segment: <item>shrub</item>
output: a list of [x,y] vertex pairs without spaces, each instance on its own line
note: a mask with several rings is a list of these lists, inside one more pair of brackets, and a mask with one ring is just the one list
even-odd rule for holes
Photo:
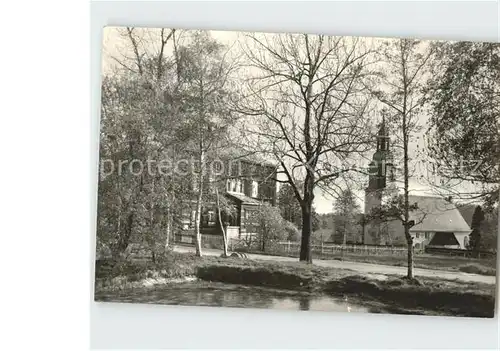
[[222,249],[224,244],[223,243],[223,239],[221,236],[207,235],[202,235],[202,238],[201,243],[203,248],[216,249]]
[[487,267],[479,264],[470,263],[470,264],[463,265],[458,268],[461,272],[477,274],[492,276],[496,276],[496,269],[491,267]]
[[269,250],[272,245],[276,242],[281,241],[286,239],[287,235],[285,228],[285,220],[281,216],[279,209],[264,202],[258,209],[256,220],[258,226],[257,235],[257,241],[261,251],[265,252]]
[[286,232],[287,240],[290,241],[299,241],[300,239],[300,233],[297,227],[293,223],[286,220],[283,220],[283,224],[285,232]]
[[248,266],[230,265],[224,265],[216,264],[199,267],[197,273],[197,277],[203,280],[212,281],[217,281],[226,283],[250,285],[263,286],[284,289],[309,290],[313,288],[314,278],[312,274],[305,274],[296,270],[290,269],[290,267],[277,265],[260,265],[252,266],[250,263]]

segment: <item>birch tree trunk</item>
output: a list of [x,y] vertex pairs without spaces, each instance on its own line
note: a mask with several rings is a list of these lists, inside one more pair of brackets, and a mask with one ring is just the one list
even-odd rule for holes
[[409,145],[412,135],[417,133],[423,127],[419,124],[418,117],[423,112],[425,102],[422,98],[422,87],[426,79],[427,63],[433,54],[433,48],[422,50],[419,40],[400,39],[395,41],[384,54],[384,59],[386,66],[382,83],[389,87],[388,91],[376,90],[374,96],[389,109],[393,118],[393,124],[397,123],[397,129],[401,131],[403,137],[395,142],[402,144],[403,154],[403,193],[402,200],[391,212],[390,217],[398,220],[402,223],[407,246],[407,280],[414,280],[413,262],[414,258],[413,240],[410,231],[415,222],[409,218],[411,213],[418,205],[409,203],[409,180],[412,175],[409,163],[411,157]]
[[343,234],[343,238],[342,243],[345,247],[346,244],[347,232],[347,225],[348,224],[344,223]]
[[204,172],[205,152],[203,146],[203,138],[200,141],[200,155],[199,160],[200,164],[200,168],[198,180],[198,193],[196,206],[195,223],[195,238],[196,252],[196,256],[202,257],[201,237],[200,226],[201,219],[202,201],[203,188]]
[[228,257],[228,240],[226,231],[223,224],[222,219],[220,205],[219,192],[217,186],[215,187],[216,197],[216,202],[218,217],[219,222],[221,226],[221,230],[223,235],[223,255],[224,257]]
[[169,247],[171,234],[171,219],[172,221],[171,214],[171,205],[170,203],[167,207],[167,223],[166,234],[165,245],[165,249],[166,251]]
[[152,258],[153,263],[156,263],[156,234],[157,234],[155,230],[155,221],[154,217],[155,207],[154,199],[153,199],[155,192],[155,181],[154,176],[151,180],[151,188],[152,190],[150,196],[149,220],[150,239],[150,247]]
[[404,231],[408,247],[407,260],[407,279],[413,279],[413,239],[410,232],[409,199],[409,178],[408,155],[408,138],[406,120],[406,111],[403,114],[403,128],[404,168]]
[[[402,116],[403,148],[404,186],[404,231],[408,247],[407,260],[407,279],[413,279],[413,241],[410,233],[409,214],[409,164],[408,148],[409,138],[408,115],[409,111],[408,110],[409,84],[408,80],[407,55],[407,49],[405,44],[404,49],[401,49],[401,59],[402,73],[403,93]],[[403,40],[402,43],[406,43]]]

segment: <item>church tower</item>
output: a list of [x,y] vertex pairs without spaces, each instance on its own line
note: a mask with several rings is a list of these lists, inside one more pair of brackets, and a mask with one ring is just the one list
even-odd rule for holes
[[[382,203],[382,197],[387,185],[387,174],[391,171],[392,163],[392,159],[389,148],[389,137],[387,133],[385,122],[385,117],[383,117],[378,132],[376,139],[376,150],[370,163],[368,168],[369,176],[368,186],[365,190],[365,206],[364,210],[365,216],[369,216],[375,208],[379,208]],[[383,244],[383,230],[381,221],[375,218],[365,221],[363,240],[365,244]]]

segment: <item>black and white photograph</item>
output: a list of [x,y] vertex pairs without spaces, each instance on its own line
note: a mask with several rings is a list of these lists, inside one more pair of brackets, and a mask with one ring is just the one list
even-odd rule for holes
[[103,28],[99,130],[99,154],[94,295],[95,302],[131,303],[308,311],[494,318],[495,311],[500,185],[500,44],[491,42],[455,41],[321,35],[317,33],[273,33],[164,28],[124,27]]

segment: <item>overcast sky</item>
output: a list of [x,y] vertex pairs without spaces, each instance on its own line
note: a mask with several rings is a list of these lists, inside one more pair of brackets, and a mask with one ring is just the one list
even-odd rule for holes
[[[119,30],[124,30],[114,27],[106,27],[103,32],[102,70],[103,74],[111,74],[113,69],[119,65],[114,58],[120,58],[124,55],[131,56],[132,52],[128,41],[120,35]],[[227,31],[210,31],[212,37],[234,50],[239,50],[239,46],[236,44],[238,40],[242,40],[242,33]],[[318,213],[327,213],[332,211],[334,199],[329,196],[318,189],[316,193],[314,205]],[[416,178],[410,180],[410,188],[415,195],[436,195],[429,187],[429,186],[415,180]],[[158,38],[159,29],[136,29],[141,36],[148,42],[156,42],[153,40],[147,40],[153,38]],[[410,144],[410,154],[416,155],[417,149],[422,150],[424,147],[423,132]],[[364,204],[364,191],[356,188],[355,193],[357,196],[359,205],[363,210]],[[420,116],[419,120],[422,125],[426,125],[427,116]],[[159,49],[153,44],[148,44],[152,53]],[[371,38],[363,39],[372,42],[377,39]],[[167,46],[167,52],[172,50],[171,46]],[[419,161],[425,160],[425,157],[420,157]],[[367,178],[364,183],[360,188],[368,182]],[[370,162],[367,160],[366,165]]]

